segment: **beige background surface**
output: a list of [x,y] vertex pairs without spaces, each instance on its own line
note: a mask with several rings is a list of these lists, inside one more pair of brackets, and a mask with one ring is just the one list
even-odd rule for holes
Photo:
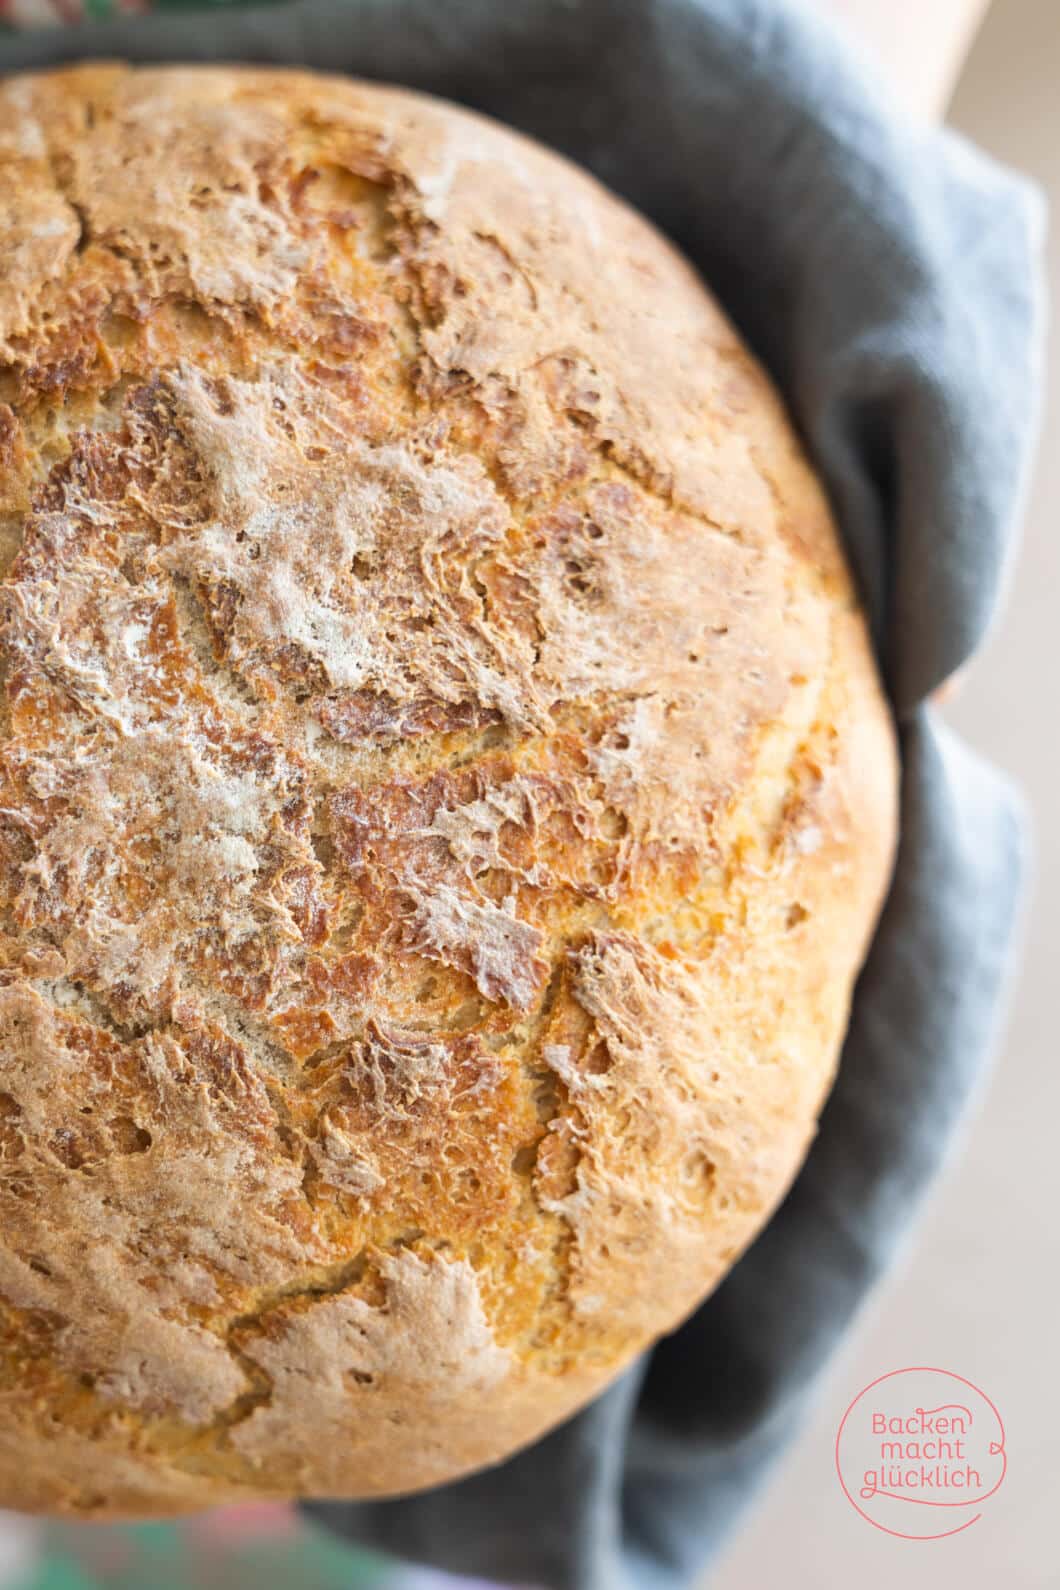
[[[1060,852],[1060,337],[1050,344],[1050,397],[1023,548],[1003,619],[984,655],[971,668],[949,715],[967,737],[1020,780],[1031,799],[1036,827],[1037,873],[1024,970],[1009,1028],[989,1091],[903,1266],[873,1304],[823,1387],[802,1438],[708,1583],[715,1590],[1056,1590],[1060,1587]],[[948,1540],[914,1543],[890,1538],[861,1521],[840,1493],[831,1463],[836,1426],[850,1398],[877,1375],[910,1363],[940,1364],[973,1379],[994,1398],[1006,1423],[1009,1471],[1003,1488],[969,1532]],[[1048,265],[1053,301],[1060,306],[1060,3],[1056,0],[996,0],[957,90],[950,120],[990,151],[1029,172],[1047,188],[1054,218]]]

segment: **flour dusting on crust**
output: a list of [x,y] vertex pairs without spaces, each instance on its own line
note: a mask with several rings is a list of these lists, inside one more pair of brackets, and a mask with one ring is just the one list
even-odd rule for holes
[[0,1505],[89,1516],[152,1515],[259,1497],[392,1494],[445,1481],[505,1457],[572,1412],[708,1293],[760,1227],[798,1167],[831,1076],[857,971],[886,880],[894,826],[894,751],[860,616],[827,507],[772,390],[690,268],[648,225],[554,155],[467,113],[410,94],[291,72],[96,67],[0,83]]

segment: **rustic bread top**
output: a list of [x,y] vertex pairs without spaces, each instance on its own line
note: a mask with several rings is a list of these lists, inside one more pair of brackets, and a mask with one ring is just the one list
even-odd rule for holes
[[709,1291],[764,1220],[799,1164],[837,1056],[852,986],[886,881],[894,830],[894,752],[859,613],[825,503],[771,389],[689,267],[647,224],[562,160],[479,118],[403,92],[291,73],[98,67],[0,84],[0,644],[6,684],[0,770],[0,1505],[102,1514],[171,1511],[240,1496],[408,1491],[499,1458],[574,1408]]

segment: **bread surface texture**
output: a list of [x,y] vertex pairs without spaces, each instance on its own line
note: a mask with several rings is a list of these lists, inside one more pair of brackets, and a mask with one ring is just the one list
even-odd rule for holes
[[559,157],[483,119],[407,92],[296,73],[100,66],[0,83],[0,891],[0,1506],[101,1517],[170,1513],[246,1498],[408,1493],[501,1459],[573,1411],[710,1292],[770,1214],[801,1162],[833,1075],[852,991],[889,874],[895,824],[896,757],[861,614],[825,501],[772,389],[688,264],[644,221]]

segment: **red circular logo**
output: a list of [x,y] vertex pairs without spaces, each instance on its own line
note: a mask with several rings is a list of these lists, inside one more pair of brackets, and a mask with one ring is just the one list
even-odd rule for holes
[[999,1411],[988,1395],[966,1378],[938,1368],[912,1367],[893,1371],[877,1378],[850,1403],[839,1426],[835,1446],[836,1469],[842,1489],[855,1510],[876,1528],[905,1539],[939,1539],[965,1531],[981,1517],[984,1504],[998,1491],[1006,1474],[1005,1431]]

